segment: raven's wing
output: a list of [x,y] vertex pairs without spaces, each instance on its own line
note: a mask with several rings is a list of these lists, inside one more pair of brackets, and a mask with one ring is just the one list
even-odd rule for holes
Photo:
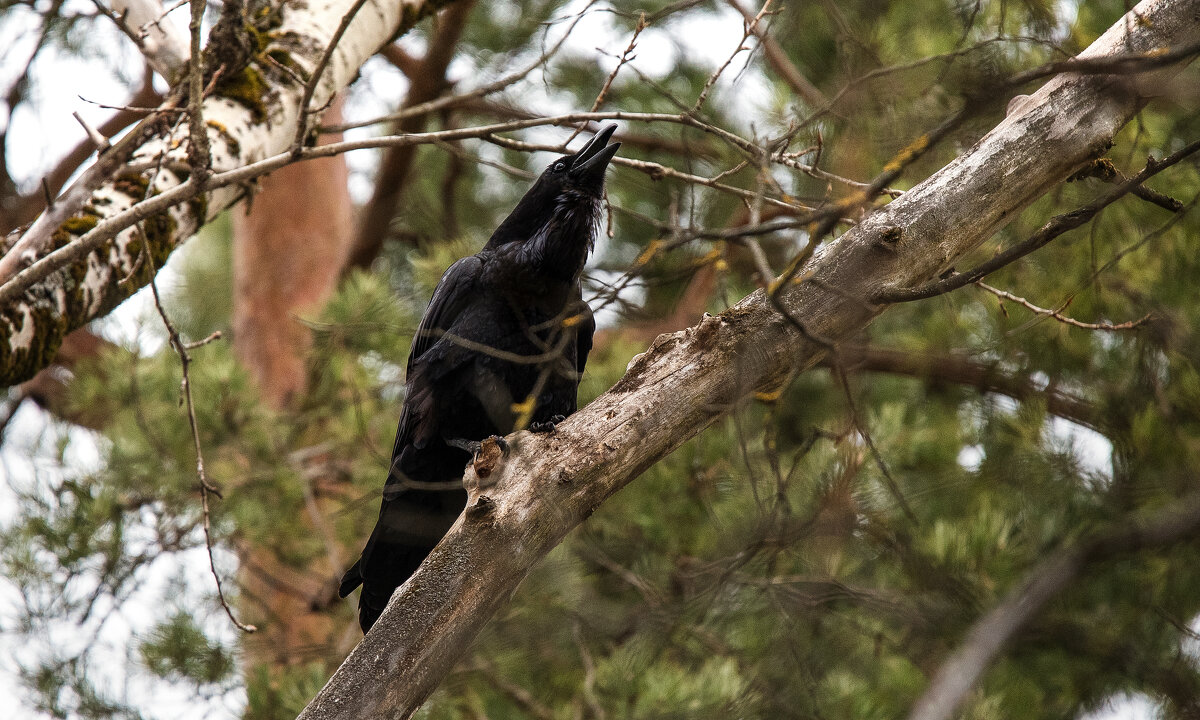
[[580,322],[576,338],[576,369],[581,379],[593,344],[593,337],[596,327],[594,316],[589,306],[583,302],[583,311],[584,319]]
[[451,326],[473,297],[483,268],[483,260],[476,256],[468,256],[457,261],[446,270],[435,289],[433,296],[414,335],[406,370],[407,395],[400,419],[393,452],[392,463],[396,462],[403,447],[412,441],[422,414],[422,407],[428,403],[429,387],[422,374],[415,369],[419,359]]
[[479,257],[471,256],[455,262],[442,276],[414,335],[407,366],[407,394],[399,422],[388,477],[385,484],[379,519],[358,561],[343,576],[338,593],[344,598],[360,584],[365,586],[360,601],[360,622],[365,632],[380,614],[395,588],[416,569],[456,518],[465,502],[465,494],[460,487],[443,491],[409,488],[401,465],[419,481],[445,474],[442,466],[454,458],[443,457],[447,453],[435,451],[424,452],[413,446],[414,435],[427,433],[421,426],[431,402],[431,386],[421,370],[419,360],[453,324],[475,294],[484,263]]
[[482,273],[484,262],[479,256],[473,255],[458,260],[445,271],[438,284],[413,338],[413,343],[408,362],[410,370],[415,361],[429,349],[453,323],[454,320],[473,296],[478,281]]

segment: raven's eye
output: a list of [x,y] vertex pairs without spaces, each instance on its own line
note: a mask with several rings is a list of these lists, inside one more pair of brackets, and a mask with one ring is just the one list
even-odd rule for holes
[[553,171],[560,172],[564,170],[566,166],[564,162],[558,160],[553,167]]

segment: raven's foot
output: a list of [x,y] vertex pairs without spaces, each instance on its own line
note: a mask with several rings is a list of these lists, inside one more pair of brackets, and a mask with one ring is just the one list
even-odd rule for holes
[[555,431],[557,424],[562,423],[567,418],[562,415],[554,415],[549,421],[543,422],[531,423],[528,428],[530,432],[537,433],[551,433]]

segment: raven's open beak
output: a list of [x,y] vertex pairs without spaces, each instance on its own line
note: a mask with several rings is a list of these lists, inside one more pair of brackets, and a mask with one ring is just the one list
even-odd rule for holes
[[570,171],[571,175],[582,180],[590,180],[597,183],[602,182],[607,166],[620,147],[621,143],[607,144],[617,127],[617,124],[610,124],[597,133],[592,139],[577,155]]

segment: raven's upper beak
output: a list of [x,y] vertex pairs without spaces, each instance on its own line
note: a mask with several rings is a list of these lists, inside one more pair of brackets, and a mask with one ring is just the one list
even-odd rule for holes
[[592,139],[577,155],[569,172],[574,177],[583,181],[590,181],[598,184],[602,182],[607,165],[620,147],[619,142],[608,145],[609,140],[617,128],[617,124],[610,124],[597,133]]

